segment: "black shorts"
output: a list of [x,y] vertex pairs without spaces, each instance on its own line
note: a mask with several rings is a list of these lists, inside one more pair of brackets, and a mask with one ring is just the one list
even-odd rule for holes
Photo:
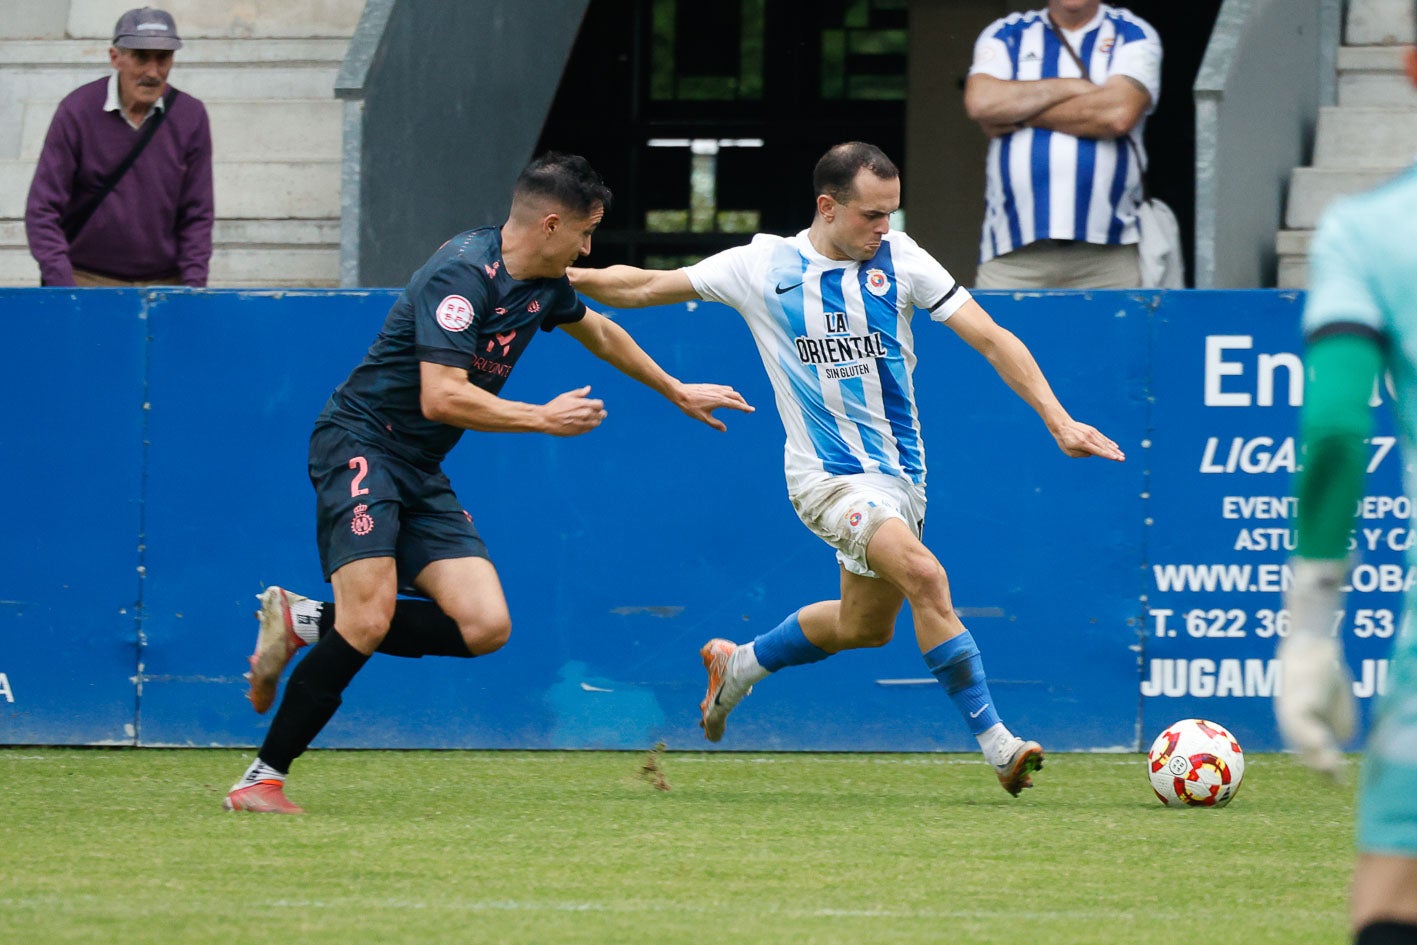
[[411,588],[415,577],[432,561],[468,557],[490,558],[469,514],[462,508],[443,472],[428,472],[366,442],[340,427],[325,423],[317,424],[310,440],[309,474],[317,496],[317,543],[326,580],[343,565],[362,558],[395,557],[400,588]]

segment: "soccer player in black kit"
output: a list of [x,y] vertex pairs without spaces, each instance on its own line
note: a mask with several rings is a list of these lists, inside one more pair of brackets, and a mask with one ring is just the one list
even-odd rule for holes
[[[596,356],[663,395],[689,416],[722,431],[715,409],[752,410],[730,386],[682,383],[669,375],[617,324],[583,305],[565,277],[566,268],[589,251],[593,232],[611,201],[610,191],[583,157],[551,153],[534,160],[518,178],[506,224],[463,232],[443,245],[411,279],[363,361],[333,394],[317,419],[310,446],[309,474],[317,496],[317,536],[324,574],[334,588],[333,608],[274,587],[262,595],[261,629],[251,664],[249,697],[259,713],[271,707],[283,668],[304,642],[296,632],[291,602],[314,604],[321,633],[290,679],[256,760],[223,800],[227,810],[301,814],[283,791],[287,772],[337,710],[344,690],[375,650],[401,656],[480,656],[499,650],[511,633],[508,606],[489,553],[439,465],[465,430],[581,435],[596,428],[607,413],[585,386],[538,405],[507,400],[497,395],[537,331],[560,327]],[[400,588],[411,588],[428,600],[398,599]]]

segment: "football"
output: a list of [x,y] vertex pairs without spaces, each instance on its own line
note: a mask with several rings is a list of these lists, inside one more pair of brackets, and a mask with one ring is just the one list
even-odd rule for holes
[[1219,724],[1204,719],[1185,719],[1168,726],[1154,741],[1148,754],[1148,776],[1156,796],[1167,806],[1178,806],[1220,808],[1228,804],[1239,790],[1244,772],[1244,757],[1241,747],[1229,731]]

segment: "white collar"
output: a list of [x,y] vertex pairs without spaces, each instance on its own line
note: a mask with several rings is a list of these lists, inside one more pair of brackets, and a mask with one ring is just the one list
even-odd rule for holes
[[[122,109],[119,94],[118,76],[115,71],[108,77],[107,94],[103,109],[110,112],[115,111],[119,112],[130,125],[136,130],[142,123],[135,125],[128,117],[126,112]],[[144,120],[152,114],[153,109],[165,110],[165,96],[159,96],[152,109],[144,116]]]
[[[1106,3],[1100,5],[1093,18],[1083,25],[1075,29],[1071,29],[1060,27],[1061,31],[1066,34],[1070,41],[1082,36],[1098,26],[1110,10]],[[1049,22],[1049,10],[1045,7],[1042,12],[1044,21]]]

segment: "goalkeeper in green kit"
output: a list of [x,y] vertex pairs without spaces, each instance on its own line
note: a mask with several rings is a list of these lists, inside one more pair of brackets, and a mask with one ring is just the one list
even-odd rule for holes
[[[1353,732],[1354,714],[1352,685],[1332,623],[1347,579],[1348,540],[1356,506],[1363,494],[1372,421],[1369,399],[1384,370],[1390,374],[1396,392],[1395,411],[1405,465],[1417,463],[1417,169],[1415,165],[1380,188],[1339,201],[1325,213],[1313,240],[1310,255],[1310,287],[1304,313],[1306,389],[1300,430],[1306,457],[1296,483],[1298,542],[1285,604],[1291,615],[1291,632],[1280,644],[1281,682],[1274,706],[1283,739],[1310,766],[1337,776],[1344,764],[1340,746]],[[1376,706],[1361,775],[1357,835],[1359,857],[1353,880],[1351,906],[1354,940],[1361,945],[1417,944],[1417,641],[1412,633],[1400,633],[1390,658],[1389,689]],[[1407,75],[1417,87],[1417,49],[1406,51]],[[1405,486],[1410,496],[1417,488],[1410,471]],[[1415,601],[1409,596],[1405,609],[1410,618]]]

